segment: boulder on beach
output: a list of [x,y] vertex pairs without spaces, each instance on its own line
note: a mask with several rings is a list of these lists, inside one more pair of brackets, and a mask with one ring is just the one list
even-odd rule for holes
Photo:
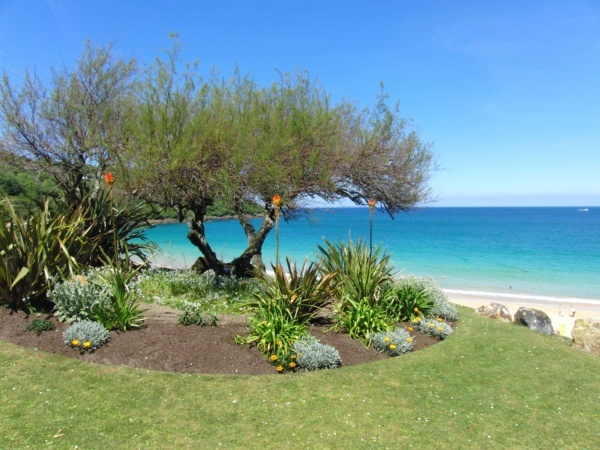
[[576,319],[572,332],[573,342],[574,346],[584,349],[584,350],[596,355],[600,355],[600,319],[588,318],[584,318],[582,319]]
[[508,309],[504,305],[492,302],[488,305],[483,305],[476,309],[476,314],[487,317],[510,323],[513,321],[512,317]]
[[515,313],[514,320],[515,324],[526,326],[532,330],[544,334],[552,336],[554,333],[553,326],[551,320],[546,313],[537,309],[522,307]]

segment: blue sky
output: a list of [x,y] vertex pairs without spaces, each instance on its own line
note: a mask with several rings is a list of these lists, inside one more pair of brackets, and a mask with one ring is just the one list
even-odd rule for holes
[[333,99],[350,98],[362,106],[372,106],[382,81],[392,100],[399,100],[402,116],[410,118],[424,141],[431,142],[441,168],[430,181],[440,206],[575,205],[600,206],[600,3],[596,1],[461,1],[393,0],[382,1],[261,1],[37,0],[0,0],[0,67],[16,82],[28,67],[47,75],[51,66],[72,65],[82,51],[86,39],[99,46],[114,41],[117,54],[149,63],[162,49],[170,48],[169,34],[178,33],[183,44],[183,60],[200,62],[201,71],[207,74],[214,65],[226,76],[236,64],[263,85],[278,79],[277,70],[288,72],[303,68],[320,81]]

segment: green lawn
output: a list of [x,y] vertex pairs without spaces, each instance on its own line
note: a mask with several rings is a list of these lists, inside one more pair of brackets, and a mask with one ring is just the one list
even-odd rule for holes
[[322,372],[261,376],[214,376],[164,373],[88,364],[0,342],[0,448],[218,448],[265,448],[286,447],[327,448],[398,448],[431,446],[435,448],[471,448],[496,447],[527,448],[597,448],[600,442],[600,358],[570,348],[567,340],[540,335],[523,328],[475,316],[471,310],[460,307],[461,323],[449,340],[417,353],[375,363]]

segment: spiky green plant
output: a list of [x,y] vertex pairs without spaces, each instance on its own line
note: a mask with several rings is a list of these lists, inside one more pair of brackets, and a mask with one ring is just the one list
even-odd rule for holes
[[341,240],[334,244],[325,239],[324,246],[318,246],[319,253],[318,258],[324,274],[336,274],[331,283],[335,301],[339,309],[344,310],[346,305],[349,301],[360,302],[365,299],[372,303],[377,303],[385,286],[393,278],[393,268],[390,261],[390,255],[387,255],[380,244],[372,250],[361,238],[355,242],[350,239],[347,243]]
[[8,216],[10,221],[0,226],[0,302],[12,308],[19,309],[36,305],[38,301],[43,300],[52,279],[61,279],[70,273],[75,273],[79,268],[79,261],[84,253],[90,250],[85,246],[88,230],[84,226],[84,212],[79,208],[72,213],[61,213],[51,214],[47,200],[42,211],[33,213],[29,218],[23,219],[18,216],[9,200],[5,199],[0,202],[0,206]]
[[257,272],[256,277],[260,281],[261,291],[255,294],[253,301],[246,303],[245,308],[252,310],[262,303],[271,299],[278,298],[285,303],[286,308],[289,312],[290,316],[302,323],[309,321],[323,308],[330,302],[329,285],[337,273],[328,273],[320,276],[319,264],[305,260],[302,266],[298,267],[290,258],[286,258],[287,272],[281,264],[273,266],[274,277],[263,271]]

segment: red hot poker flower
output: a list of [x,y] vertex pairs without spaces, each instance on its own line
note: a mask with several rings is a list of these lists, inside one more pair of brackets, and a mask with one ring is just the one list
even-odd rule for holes
[[376,201],[375,199],[370,199],[368,203],[370,210],[373,211],[375,207]]
[[105,182],[110,186],[112,186],[114,183],[114,179],[113,175],[109,172],[108,171],[105,175]]
[[272,201],[274,206],[278,208],[280,207],[281,203],[281,197],[278,195],[274,195]]

